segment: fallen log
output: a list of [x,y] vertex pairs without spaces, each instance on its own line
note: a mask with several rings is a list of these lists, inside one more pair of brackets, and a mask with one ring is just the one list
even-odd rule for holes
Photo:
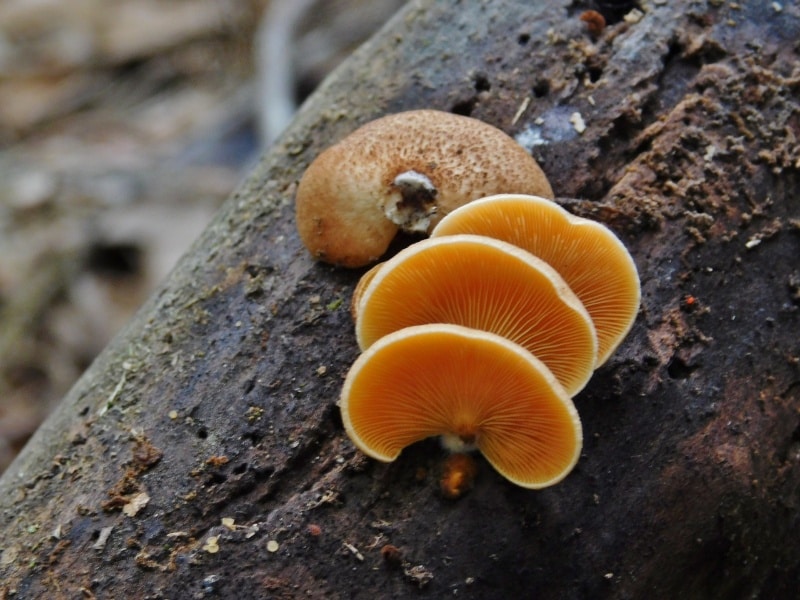
[[[610,2],[605,26],[572,2],[413,2],[320,88],[155,295],[93,364],[0,480],[0,591],[5,598],[70,597],[404,597],[412,594],[485,598],[791,597],[800,585],[800,345],[800,218],[797,199],[800,165],[799,9],[792,3],[647,2],[639,13],[626,11],[634,3]],[[441,497],[437,481],[445,454],[434,440],[416,444],[391,465],[372,462],[356,451],[343,432],[336,403],[343,377],[358,354],[347,305],[360,273],[314,263],[300,244],[293,221],[293,193],[304,168],[321,150],[375,116],[421,106],[471,115],[508,131],[538,159],[564,207],[606,223],[627,243],[641,274],[643,296],[641,313],[629,337],[575,400],[584,427],[584,449],[576,469],[559,485],[536,492],[514,487],[481,461],[474,489],[456,502]]]

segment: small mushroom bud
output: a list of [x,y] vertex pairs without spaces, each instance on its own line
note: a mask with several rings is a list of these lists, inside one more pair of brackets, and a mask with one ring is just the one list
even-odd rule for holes
[[359,267],[374,262],[384,253],[399,230],[411,233],[429,233],[444,215],[474,199],[497,193],[521,193],[553,198],[553,192],[544,174],[534,159],[510,137],[499,129],[475,119],[434,110],[417,110],[390,115],[368,123],[320,154],[307,169],[299,184],[296,197],[297,226],[301,239],[314,258],[345,267]]
[[445,463],[443,476],[440,480],[440,489],[443,496],[448,499],[454,500],[460,498],[472,488],[477,471],[477,463],[469,454],[458,452],[449,456]]

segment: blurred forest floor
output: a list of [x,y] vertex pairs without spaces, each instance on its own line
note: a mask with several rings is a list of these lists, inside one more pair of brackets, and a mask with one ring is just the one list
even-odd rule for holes
[[380,26],[404,3],[396,0],[7,0],[0,3],[0,473],[88,364],[145,299],[202,230],[215,211],[291,115],[295,103],[303,99],[334,66]]

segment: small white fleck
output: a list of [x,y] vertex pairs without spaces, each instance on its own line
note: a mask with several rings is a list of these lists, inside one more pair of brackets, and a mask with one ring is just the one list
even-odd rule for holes
[[578,134],[582,134],[587,128],[583,118],[581,114],[576,111],[570,115],[569,119],[573,126],[575,130]]
[[760,244],[762,240],[759,238],[750,238],[745,244],[746,249],[750,249],[754,248]]
[[535,127],[529,127],[518,133],[515,137],[515,141],[530,153],[535,146],[545,145],[549,143],[547,139],[543,137],[541,128],[537,126]]
[[173,531],[175,532],[170,532],[166,534],[167,539],[168,538],[188,538],[189,536],[188,532],[182,531]]
[[258,524],[252,524],[247,528],[247,532],[245,536],[246,539],[250,539],[258,533],[259,529],[259,528]]
[[92,548],[96,550],[102,550],[105,546],[114,527],[113,526],[109,526],[101,529],[97,539],[93,545]]
[[348,542],[343,542],[343,546],[354,555],[356,559],[360,562],[364,560],[364,556],[360,552],[354,545]]
[[213,554],[218,553],[220,549],[218,543],[218,536],[212,536],[207,539],[205,544],[201,549],[208,553]]
[[279,543],[275,540],[269,540],[267,543],[267,551],[271,553],[274,553],[278,551],[279,547]]
[[515,125],[519,119],[528,107],[531,100],[530,96],[526,96],[523,100],[515,114],[512,119],[511,126]]
[[711,162],[717,151],[717,148],[712,144],[707,147],[703,158],[707,162]]
[[547,43],[551,45],[555,45],[564,41],[564,37],[553,28],[551,28],[546,31],[546,35]]
[[644,16],[644,13],[638,9],[635,8],[632,10],[623,17],[624,21],[629,24],[635,24],[641,21]]
[[146,507],[150,499],[149,495],[145,492],[140,492],[135,495],[123,506],[122,511],[126,516],[133,517],[137,515],[139,511]]
[[779,13],[783,11],[783,6],[778,2],[772,2],[771,5],[774,11]]

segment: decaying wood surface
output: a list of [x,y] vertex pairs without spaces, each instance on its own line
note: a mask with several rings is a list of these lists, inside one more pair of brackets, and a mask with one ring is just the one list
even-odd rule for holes
[[[414,2],[321,88],[153,298],[92,366],[0,481],[0,589],[6,598],[394,597],[559,598],[789,597],[800,586],[800,341],[800,213],[796,196],[800,169],[800,10],[794,2],[648,1],[642,11],[590,35],[579,2]],[[343,376],[357,351],[346,305],[359,274],[311,262],[294,231],[292,204],[296,181],[313,156],[358,125],[383,113],[428,106],[468,114],[503,128],[532,150],[567,208],[605,222],[626,241],[639,267],[643,286],[642,311],[629,338],[576,399],[586,442],[580,463],[561,485],[537,492],[515,488],[481,462],[474,490],[455,502],[440,497],[437,481],[444,455],[435,441],[417,444],[388,466],[360,456],[344,435],[335,404]]]

